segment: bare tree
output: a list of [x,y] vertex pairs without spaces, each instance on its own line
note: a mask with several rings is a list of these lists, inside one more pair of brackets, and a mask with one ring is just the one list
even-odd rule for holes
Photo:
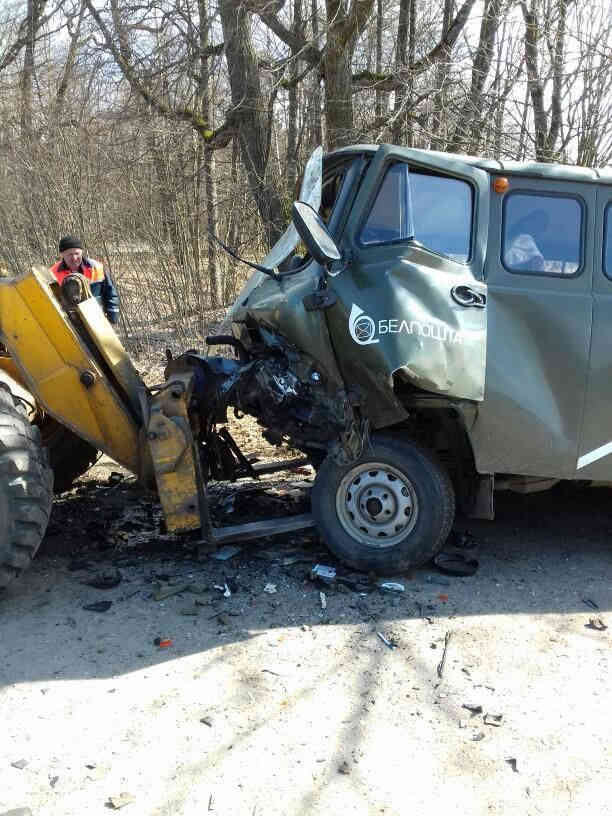
[[[553,161],[561,125],[564,54],[568,0],[559,0],[555,3],[556,15],[551,4],[547,4],[546,10],[541,10],[542,16],[546,15],[546,23],[542,22],[538,13],[537,0],[532,0],[529,9],[525,1],[521,0],[520,5],[525,23],[525,60],[528,79],[528,88],[533,111],[534,127],[535,154],[538,161]],[[544,96],[545,80],[542,75],[538,55],[539,44],[546,33],[552,64],[551,101],[549,109],[545,108]]]
[[442,22],[442,40],[443,44],[436,68],[435,91],[433,99],[433,104],[430,145],[432,149],[441,149],[445,140],[440,134],[446,97],[446,85],[449,77],[450,67],[450,59],[452,47],[448,41],[448,34],[451,24],[453,0],[444,0],[444,6]]
[[[289,97],[287,131],[287,154],[286,158],[287,172],[287,191],[292,196],[294,192],[297,178],[299,145],[298,138],[298,103],[300,67],[299,54],[293,53],[291,61],[290,76],[291,81],[288,93]],[[296,34],[303,37],[302,0],[293,0],[293,29]]]
[[35,68],[34,53],[36,43],[42,23],[46,4],[46,0],[27,0],[26,29],[24,48],[24,57],[21,78],[21,133],[23,138],[30,139],[33,134],[33,121],[32,94]]
[[468,98],[462,107],[455,128],[453,137],[448,148],[452,152],[463,150],[469,153],[477,153],[482,120],[482,113],[484,108],[483,91],[490,69],[494,51],[495,40],[499,24],[500,14],[504,0],[485,0],[483,10],[478,47],[472,63],[471,84]]
[[75,65],[81,44],[81,31],[86,7],[84,1],[79,3],[77,10],[72,14],[68,13],[66,26],[70,41],[66,59],[55,97],[55,103],[51,126],[53,130],[62,120],[65,109],[66,95],[74,80]]
[[[415,54],[415,36],[416,0],[400,0],[396,46],[396,73],[405,75],[407,66],[414,62]],[[402,144],[402,136],[407,119],[406,114],[407,103],[411,100],[414,90],[413,76],[409,73],[405,83],[397,87],[395,91],[395,97],[392,128],[391,129],[393,141],[398,144]],[[408,145],[412,144],[411,132],[406,141]]]
[[327,39],[324,55],[325,87],[325,108],[328,142],[330,147],[338,147],[352,142],[354,125],[353,112],[352,60],[359,35],[364,31],[372,11],[374,0],[352,0],[347,10],[341,0],[327,0]]

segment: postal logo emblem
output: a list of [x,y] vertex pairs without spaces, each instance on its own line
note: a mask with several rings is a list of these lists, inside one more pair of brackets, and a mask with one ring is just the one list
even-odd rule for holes
[[357,304],[353,303],[349,318],[349,331],[352,338],[359,345],[379,344],[381,336],[402,334],[415,336],[450,345],[463,344],[467,338],[458,330],[453,328],[447,324],[437,321],[423,321],[394,318],[386,318],[380,319],[376,322],[360,308]]
[[349,331],[352,338],[357,344],[364,345],[378,343],[379,339],[375,338],[376,329],[376,325],[373,319],[366,314],[358,305],[353,304],[349,318]]

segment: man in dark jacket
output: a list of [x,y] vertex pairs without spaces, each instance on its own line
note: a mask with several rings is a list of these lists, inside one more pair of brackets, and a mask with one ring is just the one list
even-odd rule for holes
[[115,324],[119,321],[119,296],[109,273],[105,272],[102,262],[83,256],[83,248],[81,240],[74,236],[68,235],[61,238],[59,242],[59,252],[61,260],[54,264],[50,269],[60,284],[69,273],[81,273],[89,282],[91,291],[102,307],[110,323]]

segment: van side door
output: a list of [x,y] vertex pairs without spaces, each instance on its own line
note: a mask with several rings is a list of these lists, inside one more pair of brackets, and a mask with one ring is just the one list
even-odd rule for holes
[[597,185],[595,238],[593,246],[593,324],[587,393],[582,431],[576,466],[576,479],[612,480],[612,185]]
[[563,176],[563,169],[534,167],[533,174],[509,174],[507,190],[492,194],[489,246],[485,269],[488,287],[488,338],[485,398],[471,433],[478,472],[517,474],[570,479],[574,475],[586,393],[591,329],[592,295],[592,255],[596,185]]
[[405,412],[395,386],[399,385],[411,394],[421,392],[480,401],[484,392],[486,340],[486,286],[482,279],[488,222],[489,176],[483,171],[457,159],[381,145],[369,165],[350,213],[341,244],[349,263],[344,267],[330,272],[328,283],[338,301],[327,313],[330,332],[344,378],[359,393],[373,427],[380,428],[403,419]]

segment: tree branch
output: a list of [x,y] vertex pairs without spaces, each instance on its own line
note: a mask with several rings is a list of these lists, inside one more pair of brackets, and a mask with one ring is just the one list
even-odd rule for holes
[[287,28],[279,19],[276,13],[269,10],[270,4],[260,2],[256,0],[252,0],[248,5],[249,9],[258,15],[268,28],[284,43],[288,46],[293,54],[315,66],[322,60],[322,53],[312,42],[305,38],[301,32]]
[[221,127],[213,130],[205,118],[189,107],[173,108],[160,100],[148,84],[139,77],[130,59],[131,55],[124,28],[118,31],[119,47],[114,42],[111,33],[91,0],[85,0],[86,4],[96,23],[102,35],[106,48],[112,55],[122,74],[130,86],[153,110],[164,118],[178,120],[188,123],[206,143],[208,147],[216,149],[227,146],[236,132],[235,127],[230,116]]
[[451,23],[447,33],[425,56],[405,68],[392,73],[378,75],[366,70],[353,75],[353,88],[368,88],[376,90],[393,91],[403,88],[407,85],[411,77],[423,72],[442,58],[452,50],[467,21],[476,0],[465,0],[456,16]]

